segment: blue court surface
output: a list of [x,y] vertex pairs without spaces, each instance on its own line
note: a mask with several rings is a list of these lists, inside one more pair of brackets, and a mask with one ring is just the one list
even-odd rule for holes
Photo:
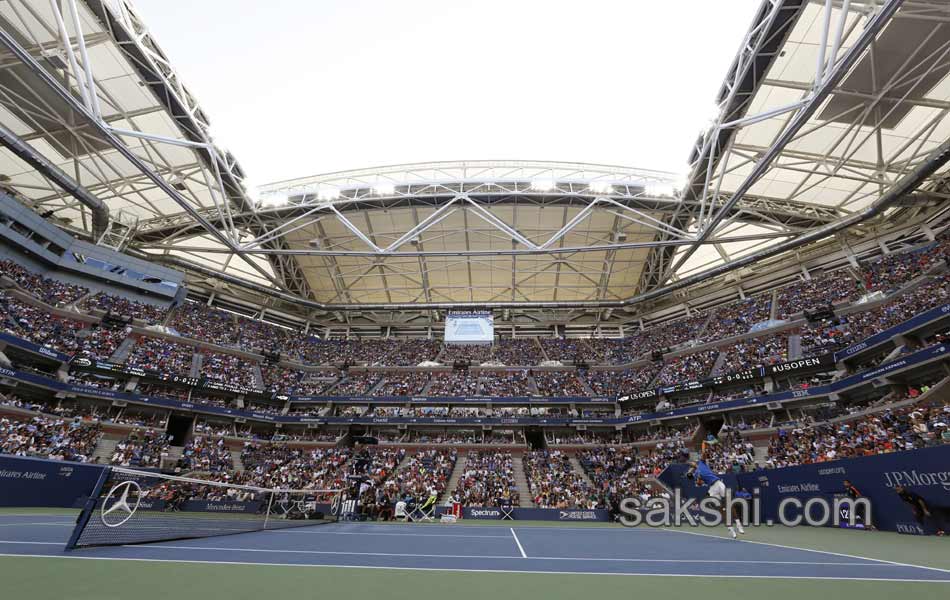
[[757,541],[735,541],[698,530],[568,526],[518,526],[518,522],[477,526],[352,523],[345,522],[300,528],[129,546],[90,548],[66,552],[62,549],[73,527],[74,517],[66,515],[0,514],[0,556],[36,556],[81,559],[165,561],[202,564],[209,563],[488,572],[628,575],[685,577],[798,578],[836,580],[950,582],[950,570]]

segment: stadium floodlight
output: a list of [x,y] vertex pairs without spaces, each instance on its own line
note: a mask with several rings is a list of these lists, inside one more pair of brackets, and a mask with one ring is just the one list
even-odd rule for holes
[[603,194],[609,194],[613,192],[613,186],[609,182],[599,181],[594,181],[589,184],[589,189],[596,193]]
[[378,182],[373,188],[373,190],[376,195],[385,196],[391,195],[395,193],[395,185],[391,183],[383,182]]
[[341,194],[339,188],[319,188],[317,195],[319,200],[326,201],[331,201],[335,200],[339,198]]
[[675,193],[674,185],[667,183],[653,183],[647,185],[645,188],[645,195],[653,197],[673,197]]
[[262,195],[259,201],[259,206],[264,207],[277,207],[286,205],[290,202],[288,196],[282,192],[270,192],[265,195]]
[[557,186],[556,182],[552,179],[540,179],[531,181],[531,188],[538,191],[550,191],[554,190]]

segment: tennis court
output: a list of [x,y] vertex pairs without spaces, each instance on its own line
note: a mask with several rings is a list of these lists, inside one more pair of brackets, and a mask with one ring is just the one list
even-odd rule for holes
[[[829,594],[844,586],[852,593],[856,586],[867,587],[865,598],[890,595],[913,584],[915,597],[946,597],[950,590],[950,563],[947,540],[874,533],[807,528],[755,530],[738,542],[721,536],[719,530],[663,529],[506,522],[487,522],[451,525],[388,524],[343,522],[316,526],[138,545],[90,548],[65,553],[63,548],[75,521],[74,513],[9,511],[0,515],[0,571],[7,586],[28,585],[32,598],[43,589],[52,597],[86,597],[78,591],[93,572],[100,578],[95,597],[102,597],[102,581],[134,585],[137,598],[163,597],[208,586],[211,594],[237,584],[253,573],[256,579],[235,592],[263,591],[297,593],[311,588],[358,595],[381,592],[389,597],[416,597],[444,587],[451,588],[453,598],[485,597],[484,582],[510,578],[520,597],[576,597],[581,594],[654,589],[677,596],[694,588],[708,597],[729,596],[730,589],[759,590],[778,598],[808,590]],[[478,589],[464,587],[469,578],[478,578]],[[43,579],[51,570],[72,575]],[[138,589],[151,580],[160,589]]]

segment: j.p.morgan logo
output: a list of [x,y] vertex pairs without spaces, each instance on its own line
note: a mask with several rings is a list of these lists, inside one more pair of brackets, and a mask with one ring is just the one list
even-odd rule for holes
[[597,520],[597,514],[593,511],[574,510],[576,511],[559,511],[559,520],[569,520],[573,521],[584,520]]
[[103,524],[108,527],[117,527],[127,522],[138,510],[142,495],[140,486],[136,481],[128,480],[115,485],[109,492],[103,502],[100,513],[100,518]]

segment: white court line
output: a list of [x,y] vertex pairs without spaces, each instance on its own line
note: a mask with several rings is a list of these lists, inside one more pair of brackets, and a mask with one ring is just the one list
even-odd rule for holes
[[352,532],[325,530],[326,526],[315,526],[320,528],[316,530],[284,529],[275,529],[261,530],[270,533],[284,533],[297,534],[320,535],[353,535],[376,536],[415,537],[466,538],[506,539],[510,536],[504,535],[471,535],[465,534],[403,533]]
[[604,572],[508,570],[494,569],[468,569],[429,567],[424,568],[350,565],[299,564],[234,561],[198,560],[100,557],[86,556],[0,553],[0,557],[82,560],[119,561],[217,565],[259,566],[307,568],[368,569],[398,571],[421,571],[475,573],[565,575],[575,576],[580,575],[604,576],[645,577],[745,579],[818,580],[841,581],[867,581],[942,584],[950,584],[950,580],[930,580],[895,578],[809,576],[761,575],[741,575],[666,573],[626,573]]
[[28,541],[10,541],[0,540],[0,544],[5,544],[28,545],[46,545],[63,546],[66,545],[62,542],[50,542]]
[[668,528],[661,528],[661,530],[670,532],[714,538],[733,543],[738,542],[775,547],[836,556],[871,561],[898,566],[931,570],[943,573],[950,573],[950,570],[934,567],[899,562],[862,556],[808,548],[804,548],[766,542],[743,539],[740,537],[735,540],[729,540],[721,536]]
[[[514,556],[428,554],[406,553],[384,553],[360,552],[304,550],[190,546],[156,544],[146,546],[127,544],[120,547],[130,548],[214,551],[225,551],[288,554],[349,555],[356,556],[382,556],[386,557],[468,559],[476,558],[491,559],[501,559],[518,558]],[[884,565],[866,562],[834,562],[742,560],[692,559],[659,559],[596,557],[552,557],[536,556],[528,557],[518,543],[522,554],[522,558],[539,561],[611,562],[648,563],[689,563],[712,564],[756,564],[797,565],[868,566],[875,567],[898,566],[904,565]],[[62,546],[62,542],[41,542],[0,540],[0,545],[8,544],[23,545],[43,545]]]
[[523,558],[528,558],[522,545],[515,532],[513,528],[509,528],[509,529],[520,552]]
[[19,522],[17,523],[0,523],[0,527],[27,526],[49,526],[72,527],[74,526],[74,523],[59,522]]
[[[516,556],[430,554],[410,553],[396,553],[341,551],[248,548],[189,546],[158,544],[145,546],[129,544],[120,547],[131,548],[211,551],[251,552],[255,553],[292,554],[339,555],[350,556],[372,556],[406,558],[483,559],[504,559],[519,558]],[[607,562],[653,563],[760,564],[795,565],[874,566],[872,567],[897,566],[901,565],[885,565],[863,562],[840,562],[836,563],[824,561],[817,562],[793,561],[720,560],[714,559],[661,559],[591,557],[556,557],[528,556],[523,553],[522,559],[540,561]],[[0,540],[0,544],[6,543]]]

